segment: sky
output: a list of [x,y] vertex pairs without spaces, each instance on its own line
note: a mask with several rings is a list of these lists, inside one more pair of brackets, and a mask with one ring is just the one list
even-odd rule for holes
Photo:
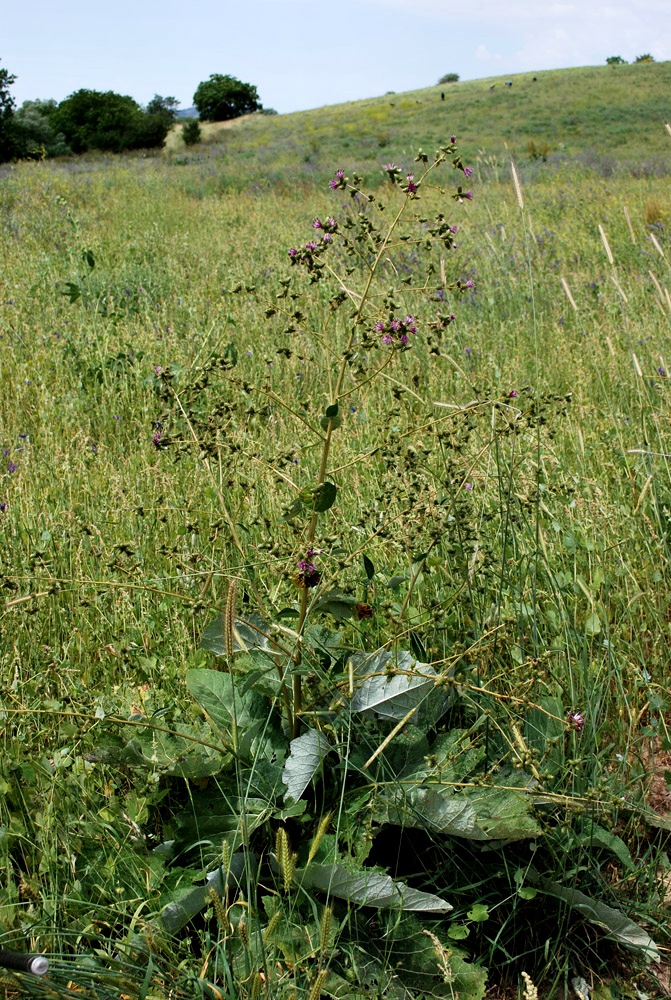
[[175,0],[30,0],[4,5],[0,26],[0,66],[16,76],[11,92],[18,107],[25,100],[52,98],[59,101],[80,88],[128,94],[144,106],[155,94],[177,98],[181,108],[191,107],[195,87],[214,73],[224,73],[256,86],[262,106],[284,113],[432,86],[446,73],[457,73],[464,80],[568,67],[604,65],[608,56],[620,55],[629,62],[648,52],[658,61],[671,59],[671,5],[665,0],[405,0],[199,0],[193,5]]

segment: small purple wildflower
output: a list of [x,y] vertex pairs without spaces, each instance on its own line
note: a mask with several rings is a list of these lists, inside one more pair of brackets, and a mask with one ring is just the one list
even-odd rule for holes
[[288,251],[288,257],[293,258],[297,256],[298,252],[297,248],[290,248]]
[[450,138],[450,142],[451,144],[455,144],[457,140],[457,139],[456,135],[452,135]]
[[657,368],[657,372],[662,378],[666,377],[666,373],[664,368],[663,367],[659,367]]
[[327,232],[323,235],[322,240],[324,243],[329,244],[333,242],[333,236],[328,232]]
[[470,177],[473,173],[473,168],[469,166],[467,166],[463,168],[463,172],[466,177]]
[[408,173],[406,177],[407,181],[407,185],[406,187],[407,193],[412,194],[416,193],[417,189],[417,185],[414,181],[414,174]]
[[0,513],[4,513],[8,508],[8,504],[6,502],[2,502],[1,504],[0,502]]
[[468,279],[464,284],[464,288],[470,289],[474,288],[474,282],[470,279]]
[[163,436],[162,431],[157,430],[154,435],[152,439],[152,443],[156,448],[160,448],[160,443]]
[[462,197],[469,201],[473,199],[473,192],[470,190],[468,190],[462,193]]
[[312,560],[317,551],[309,547],[306,551],[305,558],[301,559],[298,564],[298,570],[293,579],[296,586],[302,589],[307,589],[317,586],[321,578],[321,574]]
[[8,464],[7,469],[8,474],[12,474],[16,472],[18,468],[17,464],[10,460]]
[[387,333],[382,338],[382,343],[386,345],[390,345],[393,343],[393,339],[391,335]]
[[573,710],[568,713],[568,723],[578,734],[582,733],[585,723],[585,718],[583,713],[579,711],[573,711]]
[[160,365],[156,365],[154,368],[154,373],[156,376],[160,376],[164,371],[164,367]]
[[516,390],[511,390],[509,393],[509,398],[517,398],[519,394],[518,393]]
[[323,228],[321,220],[319,218],[315,218],[312,224],[313,228],[318,230]]
[[316,250],[317,246],[317,245],[314,241],[310,241],[305,244],[305,249],[311,251],[312,251]]
[[468,490],[469,491],[473,490],[473,485],[471,482],[468,482],[464,483],[464,489]]

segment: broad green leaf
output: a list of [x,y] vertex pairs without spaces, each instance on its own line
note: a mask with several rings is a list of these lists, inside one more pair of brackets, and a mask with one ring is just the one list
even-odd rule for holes
[[299,800],[319,768],[324,758],[332,748],[327,738],[321,733],[315,730],[309,730],[301,736],[291,741],[290,746],[290,754],[284,766],[282,774],[282,781],[286,787],[285,802],[295,801]]
[[600,619],[597,613],[594,612],[587,616],[585,623],[585,633],[589,636],[593,636],[600,633],[602,628]]
[[628,871],[633,871],[636,867],[629,850],[624,842],[619,836],[608,830],[593,824],[585,831],[573,836],[570,847],[593,848],[603,848],[612,852]]
[[464,940],[469,936],[470,932],[469,927],[463,924],[451,924],[448,929],[447,933],[449,938],[452,940]]
[[642,952],[647,961],[659,962],[661,958],[658,947],[643,928],[632,921],[620,911],[593,899],[578,890],[563,886],[559,883],[541,880],[539,886],[542,892],[560,899],[577,911],[587,920],[604,930],[608,938],[627,948]]
[[372,580],[375,574],[375,568],[373,563],[369,557],[364,554],[362,557],[363,561],[364,569],[366,576],[369,581]]
[[313,509],[317,512],[324,512],[331,508],[335,502],[337,493],[337,489],[336,485],[327,481],[314,488],[312,495],[312,503]]
[[[407,827],[417,827],[425,830],[478,841],[495,840],[515,841],[539,836],[542,831],[535,819],[529,815],[530,803],[525,794],[513,790],[493,788],[469,788],[456,792],[451,788],[437,785],[411,788],[406,792],[395,792],[383,811],[377,806],[376,817],[380,820]],[[384,792],[379,801],[384,801]]]
[[[234,637],[233,646],[235,652],[242,650],[246,652],[257,650],[272,653],[272,649],[268,636],[270,625],[260,616],[251,614],[242,619],[236,619],[234,623]],[[218,656],[227,656],[227,650],[223,617],[219,615],[207,625],[202,635],[200,646]]]
[[475,904],[467,913],[468,919],[477,923],[486,921],[489,917],[489,908],[483,904]]
[[187,671],[186,678],[187,689],[214,725],[225,733],[233,749],[239,753],[247,753],[251,748],[251,743],[263,728],[267,717],[267,707],[263,698],[251,690],[240,692],[235,678],[230,674],[215,670],[203,668],[194,668]]
[[331,591],[317,598],[312,607],[312,611],[318,611],[330,614],[337,620],[342,620],[353,616],[355,607],[359,602],[356,597],[341,594],[336,591]]
[[238,852],[231,857],[230,870],[226,873],[220,868],[207,874],[205,884],[174,893],[175,898],[165,904],[158,917],[158,922],[163,929],[170,934],[175,934],[208,905],[211,891],[215,891],[220,897],[225,896],[227,885],[238,884],[243,874],[246,858],[245,854]]
[[538,894],[538,890],[531,887],[525,886],[520,886],[517,891],[517,895],[521,898],[525,900],[531,900],[535,898]]
[[351,902],[376,908],[385,908],[392,907],[408,911],[444,913],[454,909],[449,903],[438,896],[408,887],[402,882],[395,881],[391,876],[371,870],[359,871],[352,871],[341,864],[322,865],[312,864],[307,868],[296,872],[295,878],[303,888],[318,890]]
[[438,675],[432,666],[418,661],[407,651],[400,651],[394,654],[382,649],[366,657],[360,656],[355,659],[357,675],[363,678],[357,686],[352,702],[352,711],[357,712],[371,711],[381,718],[392,721],[402,720],[413,708],[417,710],[413,719],[414,724],[433,724],[444,714],[449,705],[449,695],[445,688],[435,686]]

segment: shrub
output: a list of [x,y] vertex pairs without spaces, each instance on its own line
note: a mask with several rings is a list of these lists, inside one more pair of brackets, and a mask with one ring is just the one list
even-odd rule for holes
[[170,126],[165,112],[147,113],[130,97],[117,94],[111,91],[103,92],[81,89],[68,97],[55,109],[51,119],[56,130],[62,133],[65,139],[76,153],[92,150],[115,152],[140,148],[152,148],[162,146]]
[[656,62],[654,58],[651,54],[647,53],[636,57],[634,61],[636,63],[651,63]]
[[57,105],[57,101],[52,100],[43,100],[25,101],[16,112],[15,119],[20,139],[21,151],[21,156],[32,156],[36,150],[44,150],[45,156],[59,156],[72,154],[72,150],[66,141],[62,132],[56,131],[53,120]]
[[183,124],[181,131],[182,139],[187,146],[197,145],[201,140],[202,134],[200,124],[197,119]]
[[453,83],[458,82],[460,78],[458,73],[447,73],[440,78],[437,85],[441,85],[449,83]]
[[621,65],[626,64],[626,60],[622,57],[618,55],[619,56],[611,56],[606,59],[607,65]]

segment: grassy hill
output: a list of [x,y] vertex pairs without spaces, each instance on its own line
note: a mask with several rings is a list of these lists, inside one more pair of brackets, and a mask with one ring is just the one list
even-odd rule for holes
[[[630,169],[659,174],[667,170],[668,138],[663,125],[671,119],[671,62],[660,63],[578,68],[496,77],[429,88],[279,116],[252,115],[230,123],[203,123],[203,143],[215,145],[214,154],[230,156],[259,172],[279,178],[289,170],[295,180],[297,168],[304,177],[340,166],[375,167],[400,150],[414,153],[419,145],[431,152],[455,133],[468,161],[496,166],[498,160],[566,162],[571,159],[607,175],[622,163]],[[168,141],[170,154],[185,150],[177,127]],[[192,155],[202,156],[203,145]]]

